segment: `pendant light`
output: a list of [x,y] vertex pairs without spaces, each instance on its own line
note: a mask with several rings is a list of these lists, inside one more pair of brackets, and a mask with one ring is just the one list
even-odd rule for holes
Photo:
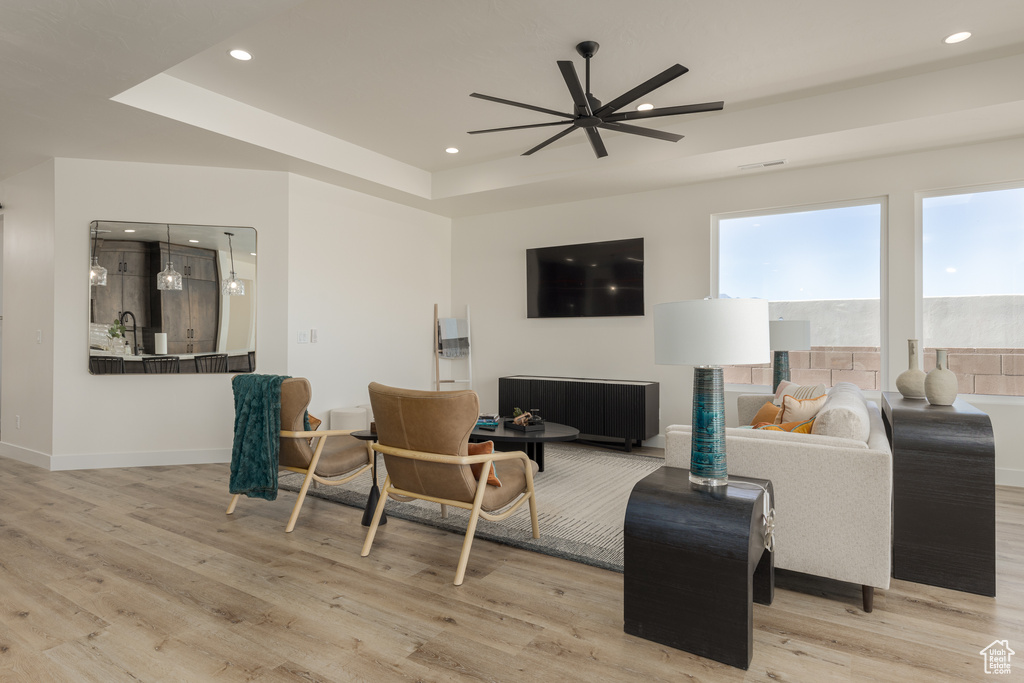
[[223,281],[222,293],[229,296],[240,295],[244,295],[244,283],[236,277],[233,261],[233,252],[231,240],[233,233],[229,232],[223,233],[228,236],[229,246],[229,253],[231,264],[230,277]]
[[167,226],[167,260],[165,269],[157,275],[157,290],[182,290],[182,278],[181,274],[174,270],[171,258],[171,250],[169,223]]
[[91,259],[90,272],[90,286],[107,286],[107,269],[99,264],[96,254],[96,247],[99,231],[98,227],[93,227],[94,240]]

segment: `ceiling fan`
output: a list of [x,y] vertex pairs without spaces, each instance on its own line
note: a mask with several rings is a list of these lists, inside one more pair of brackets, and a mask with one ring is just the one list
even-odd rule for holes
[[687,67],[676,64],[604,105],[590,93],[590,60],[598,50],[599,44],[593,41],[583,41],[576,46],[576,51],[586,60],[586,90],[581,86],[573,61],[558,61],[557,64],[574,102],[574,113],[566,113],[478,93],[470,93],[473,97],[532,110],[564,118],[569,120],[469,131],[468,134],[475,134],[563,125],[568,127],[525,152],[523,156],[530,155],[565,136],[576,129],[584,129],[597,158],[608,156],[598,129],[614,131],[675,142],[684,136],[622,123],[631,120],[721,110],[724,105],[723,101],[658,108],[641,111],[617,111],[687,72]]

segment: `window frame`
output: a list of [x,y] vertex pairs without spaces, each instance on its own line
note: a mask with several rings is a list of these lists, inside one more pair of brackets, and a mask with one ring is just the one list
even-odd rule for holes
[[[720,297],[720,221],[759,216],[770,216],[863,206],[877,205],[879,209],[879,343],[880,358],[879,385],[884,392],[889,374],[890,359],[888,334],[889,330],[889,231],[888,227],[889,207],[889,195],[881,195],[860,198],[737,211],[712,213],[710,217],[710,259],[711,263],[709,289],[711,298]],[[917,256],[919,264],[921,260],[920,237],[922,233],[920,229],[921,222],[919,210],[919,223]],[[771,387],[769,385],[744,384],[731,386],[738,388]],[[921,271],[920,266],[917,270],[918,290],[920,294]],[[923,306],[919,306],[918,313],[919,322],[923,315]],[[923,202],[917,201],[918,208]]]
[[[915,242],[915,335],[920,341],[920,351],[923,355],[926,341],[924,337],[924,213],[924,201],[929,198],[954,196],[1008,190],[1024,190],[1024,180],[1014,180],[972,185],[949,187],[914,192],[915,228],[914,238]],[[987,404],[1024,405],[1024,395],[1012,395],[971,393],[957,395],[967,397],[977,397]],[[883,367],[885,357],[883,353]]]

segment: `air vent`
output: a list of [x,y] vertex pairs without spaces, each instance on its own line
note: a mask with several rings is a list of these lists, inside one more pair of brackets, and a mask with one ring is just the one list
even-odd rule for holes
[[738,168],[742,170],[747,170],[779,166],[783,165],[787,163],[785,159],[778,159],[780,160],[775,160],[742,165],[741,164]]

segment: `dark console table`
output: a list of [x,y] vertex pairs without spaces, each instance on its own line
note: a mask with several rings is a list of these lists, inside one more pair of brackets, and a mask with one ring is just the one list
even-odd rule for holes
[[774,566],[772,553],[764,549],[762,518],[765,486],[772,496],[771,481],[729,475],[730,485],[712,489],[692,487],[686,469],[663,467],[636,483],[629,499],[624,522],[624,629],[627,633],[747,670],[753,654],[752,603],[771,604],[773,597]]
[[989,416],[959,398],[950,406],[932,406],[924,400],[905,399],[897,392],[883,392],[883,415],[893,454],[893,576],[900,579],[989,596],[996,595],[995,513],[995,469],[993,433]]
[[545,420],[570,425],[578,429],[582,435],[624,439],[625,450],[630,451],[632,446],[656,435],[659,430],[659,384],[655,382],[531,376],[499,377],[499,413],[509,417],[517,406],[523,410],[538,409]]

